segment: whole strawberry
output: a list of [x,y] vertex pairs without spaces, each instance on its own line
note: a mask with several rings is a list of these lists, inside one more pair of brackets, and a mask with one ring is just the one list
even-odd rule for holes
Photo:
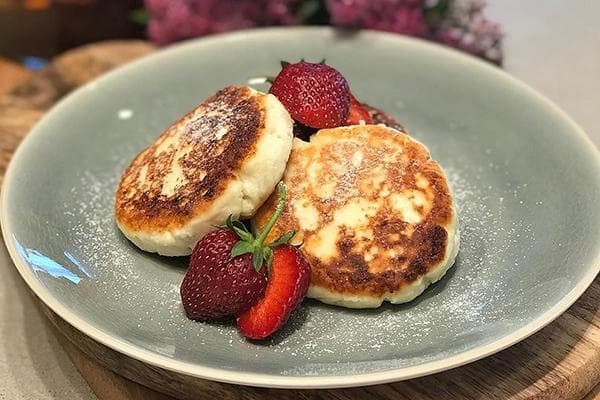
[[231,259],[231,253],[233,248],[239,240],[238,236],[230,229],[218,229],[204,236],[196,245],[192,253],[188,270],[181,285],[180,292],[184,309],[188,318],[203,321],[214,320],[237,314],[253,305],[264,293],[267,281],[264,267],[257,271],[253,266],[250,253]]
[[294,120],[313,128],[331,128],[344,125],[348,116],[350,104],[350,93],[347,81],[339,71],[327,65],[320,63],[310,63],[302,61],[294,64],[282,63],[283,68],[274,80],[270,89],[270,93],[276,96],[286,108]]

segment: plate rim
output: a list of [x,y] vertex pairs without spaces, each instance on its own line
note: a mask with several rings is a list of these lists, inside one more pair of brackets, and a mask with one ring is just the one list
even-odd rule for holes
[[[90,87],[104,80],[157,58],[169,57],[171,53],[183,51],[202,42],[208,44],[213,41],[232,40],[242,37],[281,34],[300,35],[307,32],[329,35],[345,31],[329,27],[269,27],[231,32],[185,41],[117,68],[78,88],[56,103],[28,133],[15,151],[5,173],[0,195],[0,224],[5,245],[16,269],[35,295],[56,314],[80,332],[113,350],[140,361],[178,374],[225,383],[262,387],[296,389],[315,389],[353,387],[389,383],[441,372],[473,362],[496,353],[529,337],[563,314],[587,289],[600,271],[600,246],[596,249],[597,253],[584,276],[565,296],[539,316],[519,329],[492,342],[441,360],[427,362],[416,366],[360,374],[293,376],[240,372],[181,361],[158,354],[127,342],[100,329],[71,311],[44,288],[28,265],[19,255],[12,239],[9,223],[7,192],[14,184],[18,162],[34,138],[42,132],[39,127],[49,114],[66,106]],[[502,70],[476,58],[428,41],[385,32],[363,30],[356,33],[361,36],[377,36],[401,42],[405,45],[421,47],[432,53],[438,53],[492,74],[518,88],[537,100],[570,126],[570,133],[595,150],[595,145],[578,124],[553,102],[523,82]],[[595,151],[596,168],[600,173],[600,152]]]

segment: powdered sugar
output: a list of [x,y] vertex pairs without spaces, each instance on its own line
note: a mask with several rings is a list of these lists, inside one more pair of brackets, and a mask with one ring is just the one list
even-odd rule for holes
[[[65,217],[69,220],[77,259],[83,258],[90,265],[94,275],[94,296],[104,298],[105,311],[114,313],[116,333],[127,329],[126,336],[134,343],[161,354],[187,359],[191,351],[213,351],[243,354],[245,358],[260,358],[268,352],[271,356],[296,359],[296,367],[284,370],[287,375],[316,375],[351,369],[361,372],[371,369],[369,362],[376,360],[384,368],[395,368],[410,364],[416,356],[422,361],[433,360],[448,352],[456,351],[455,347],[439,347],[436,343],[458,342],[457,346],[468,346],[458,339],[467,336],[485,336],[492,330],[506,329],[519,318],[514,314],[515,294],[508,291],[508,279],[526,258],[528,246],[521,246],[518,258],[509,249],[520,243],[535,243],[530,224],[507,214],[507,206],[526,200],[519,195],[527,188],[527,184],[507,184],[483,180],[503,172],[493,163],[479,170],[471,171],[459,164],[447,165],[445,169],[459,210],[461,238],[461,249],[455,265],[444,278],[411,303],[403,305],[387,305],[375,310],[353,310],[325,305],[309,299],[293,314],[285,328],[264,344],[249,343],[237,332],[234,323],[208,324],[194,322],[186,319],[180,302],[179,287],[187,260],[158,257],[141,252],[130,244],[118,231],[113,218],[114,193],[124,164],[120,155],[115,154],[113,169],[105,171],[81,171],[80,182],[71,191],[76,207],[65,206]],[[509,312],[513,313],[510,321],[505,318]],[[354,360],[350,365],[342,360]],[[512,304],[510,309],[502,304]]]

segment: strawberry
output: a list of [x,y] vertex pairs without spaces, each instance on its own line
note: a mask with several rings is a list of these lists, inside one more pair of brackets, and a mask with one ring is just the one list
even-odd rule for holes
[[348,116],[344,125],[358,125],[362,120],[366,124],[372,123],[372,119],[366,108],[350,93],[350,106]]
[[298,249],[290,245],[282,245],[274,249],[274,255],[266,290],[264,297],[246,311],[237,317],[237,326],[244,336],[251,339],[266,339],[281,327],[301,302],[308,290],[311,274],[311,269],[306,259]]
[[283,68],[274,80],[270,89],[270,93],[276,96],[284,105],[294,120],[313,128],[331,128],[343,125],[347,118],[350,104],[350,95],[348,83],[341,73],[335,69],[322,63],[310,63],[302,61],[294,64],[282,63]]
[[214,320],[239,313],[254,304],[264,293],[266,285],[266,274],[264,268],[257,270],[253,267],[250,253],[231,258],[232,250],[239,240],[238,236],[230,229],[217,229],[204,236],[196,245],[192,253],[188,270],[181,285],[180,292],[184,309],[188,318],[201,321]]
[[228,316],[236,315],[246,310],[262,297],[267,285],[266,271],[270,266],[273,256],[273,248],[289,241],[295,232],[288,232],[268,246],[264,246],[265,239],[283,211],[285,194],[285,186],[279,184],[279,202],[274,214],[261,234],[256,238],[247,230],[243,223],[228,217],[225,228],[220,228],[205,235],[196,245],[192,253],[189,267],[180,288],[180,292],[184,309],[188,318],[203,321],[215,320]]

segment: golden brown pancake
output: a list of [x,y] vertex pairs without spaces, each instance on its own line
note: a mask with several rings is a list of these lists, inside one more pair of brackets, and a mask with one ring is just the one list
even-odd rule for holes
[[[312,267],[311,285],[308,295],[324,302],[357,308],[376,307],[386,300],[395,303],[410,301],[422,292],[426,286],[440,278],[453,263],[458,249],[457,219],[450,191],[444,173],[423,145],[395,130],[379,125],[357,125],[349,127],[321,130],[307,143],[296,140],[284,175],[288,191],[286,206],[282,216],[269,236],[272,240],[292,228],[297,231],[292,243],[299,245]],[[253,221],[255,228],[262,229],[274,209],[276,198],[273,194],[258,211]]]
[[221,90],[169,127],[156,141],[137,156],[123,174],[116,196],[115,209],[117,223],[125,235],[142,249],[166,255],[187,255],[203,235],[224,221],[228,215],[250,217],[270,194],[283,173],[292,146],[292,120],[282,104],[273,95],[265,95],[247,87],[232,86]]

